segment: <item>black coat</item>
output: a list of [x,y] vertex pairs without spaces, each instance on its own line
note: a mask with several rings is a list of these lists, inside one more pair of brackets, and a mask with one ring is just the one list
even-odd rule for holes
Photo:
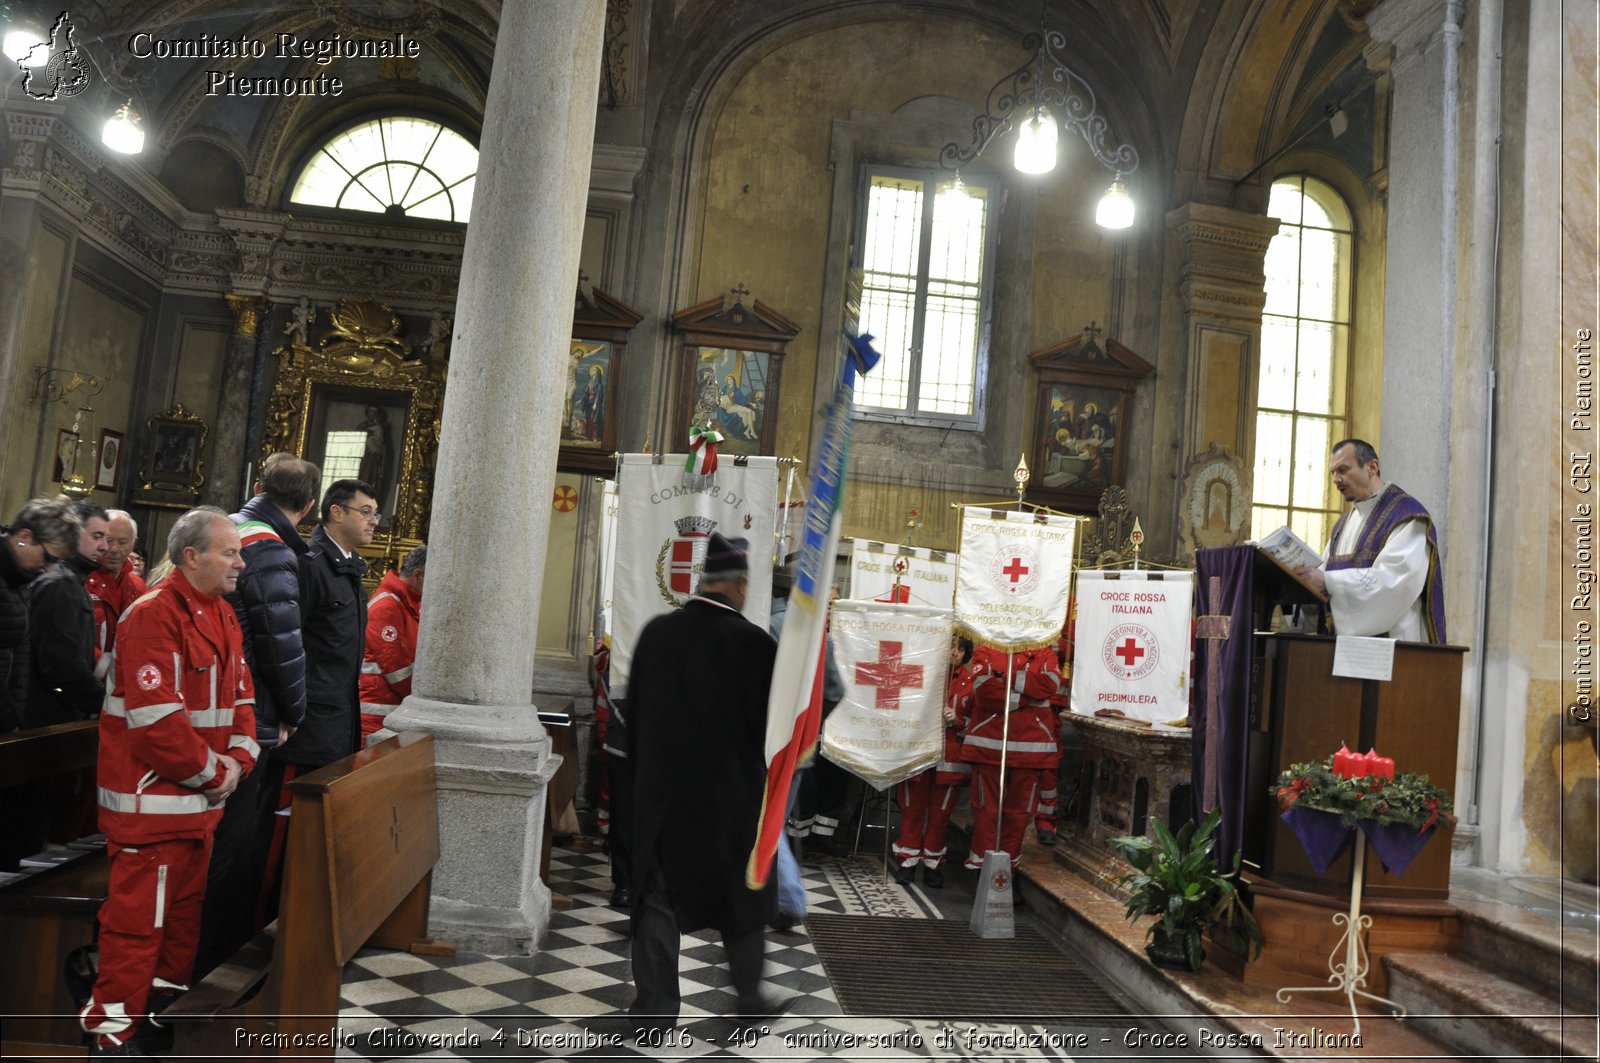
[[654,867],[661,868],[681,931],[710,927],[734,935],[759,928],[776,913],[775,877],[759,893],[746,887],[746,865],[756,838],[766,784],[765,739],[768,695],[777,646],[769,634],[744,618],[720,596],[693,597],[680,610],[652,619],[638,640],[629,681],[629,766],[634,779],[634,890],[640,892]]
[[367,603],[361,580],[367,567],[358,553],[346,558],[321,525],[312,534],[308,550],[300,559],[302,636],[307,660],[306,716],[295,734],[274,753],[287,762],[312,768],[324,766],[359,749],[359,675],[364,653]]
[[232,519],[239,525],[258,521],[269,526],[276,538],[243,530],[247,543],[241,553],[247,565],[228,600],[234,606],[244,637],[244,654],[250,666],[255,690],[256,740],[266,747],[277,742],[280,721],[298,727],[306,712],[306,658],[302,643],[300,597],[300,558],[309,548],[283,511],[261,494],[249,500]]
[[[28,614],[24,591],[37,575],[23,569],[15,562],[8,547],[0,541],[0,735],[19,728],[25,710],[29,683],[30,651],[28,640]],[[10,531],[0,525],[0,538]]]
[[28,629],[31,663],[28,698],[22,721],[24,727],[39,727],[85,719],[100,713],[105,689],[95,674],[95,628],[93,602],[84,585],[85,577],[97,566],[76,554],[50,569],[29,585],[26,595],[29,616]]

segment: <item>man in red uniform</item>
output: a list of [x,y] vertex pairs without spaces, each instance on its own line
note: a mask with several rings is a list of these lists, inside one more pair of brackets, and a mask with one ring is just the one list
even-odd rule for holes
[[148,590],[131,556],[137,540],[137,524],[125,510],[107,510],[109,520],[105,549],[98,568],[85,577],[85,586],[94,604],[97,674],[104,676],[110,671],[110,659],[106,656],[114,648],[116,625],[121,614]]
[[363,743],[384,726],[384,718],[411,692],[413,667],[416,655],[420,606],[425,574],[426,545],[415,548],[403,559],[397,571],[387,572],[369,601],[363,663],[360,678],[361,735]]
[[[972,847],[964,866],[981,869],[984,853],[997,848],[1008,853],[1014,867],[1020,858],[1023,835],[1037,809],[1040,793],[1054,787],[1059,755],[1056,718],[1050,699],[1060,689],[1061,675],[1053,646],[1009,655],[1010,693],[1006,689],[1008,654],[990,647],[980,647],[975,654],[974,708],[963,741],[962,759],[974,765],[972,801],[974,816]],[[1002,749],[1005,763],[1004,811],[1000,815],[998,846],[996,840]]]
[[253,690],[235,612],[221,596],[232,589],[243,566],[237,530],[223,511],[204,506],[180,516],[167,540],[174,573],[131,606],[120,624],[112,693],[101,714],[99,763],[100,827],[107,836],[111,869],[107,899],[100,911],[100,968],[91,999],[79,1016],[97,1055],[137,1055],[143,1048],[132,1040],[145,1023],[147,1004],[158,1007],[182,989],[192,973],[212,835],[224,802],[255,762]]
[[944,716],[946,724],[942,762],[899,785],[897,796],[901,810],[901,831],[892,849],[899,864],[895,880],[902,885],[911,885],[919,862],[924,868],[924,884],[930,888],[940,888],[944,885],[943,866],[947,850],[945,838],[950,816],[956,804],[959,789],[969,783],[973,765],[961,761],[962,740],[959,721],[970,718],[973,677],[968,665],[975,648],[971,640],[960,636],[951,637],[950,672]]

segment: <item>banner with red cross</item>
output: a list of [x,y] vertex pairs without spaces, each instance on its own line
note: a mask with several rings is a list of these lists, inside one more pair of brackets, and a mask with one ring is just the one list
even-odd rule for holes
[[1071,699],[1072,711],[1088,716],[1105,709],[1154,724],[1181,724],[1188,714],[1191,667],[1191,618],[1194,574],[1184,571],[1134,572],[1085,571],[1078,573],[1076,634]]
[[963,509],[961,541],[955,603],[955,626],[978,641],[1012,652],[1052,645],[1058,640],[1069,605],[1078,518],[1042,512]]
[[880,790],[907,779],[939,762],[943,748],[943,712],[953,626],[950,611],[886,604],[865,600],[840,600],[833,605],[831,631],[836,664],[847,691],[825,722],[821,753]]

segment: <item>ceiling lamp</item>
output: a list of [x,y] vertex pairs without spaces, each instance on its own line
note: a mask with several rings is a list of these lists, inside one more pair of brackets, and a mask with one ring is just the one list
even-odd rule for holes
[[1131,225],[1134,203],[1122,179],[1138,167],[1138,152],[1128,143],[1112,148],[1107,145],[1108,120],[1097,109],[1095,96],[1088,83],[1058,56],[1066,41],[1063,33],[1042,28],[1023,37],[1022,46],[1032,54],[1025,63],[996,82],[989,91],[984,113],[973,119],[973,136],[969,144],[948,143],[939,152],[942,165],[955,169],[979,157],[995,138],[1018,126],[1013,165],[1020,172],[1034,174],[1048,173],[1055,167],[1057,143],[1061,126],[1081,136],[1096,159],[1113,172],[1114,180],[1096,215],[1102,226],[1115,219],[1122,229]]
[[5,32],[3,50],[8,59],[32,68],[38,68],[46,65],[50,56],[48,42],[35,30],[14,26]]
[[125,154],[139,154],[142,150],[145,138],[141,117],[130,99],[120,107],[117,111],[105,124],[102,131],[102,143],[113,150]]

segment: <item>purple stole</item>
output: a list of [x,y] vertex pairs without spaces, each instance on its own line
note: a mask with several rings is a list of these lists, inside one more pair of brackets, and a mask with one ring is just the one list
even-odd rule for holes
[[[1337,554],[1332,545],[1324,568],[1329,571],[1371,567],[1392,532],[1406,521],[1419,520],[1425,523],[1428,548],[1428,570],[1422,598],[1429,642],[1442,645],[1446,642],[1442,578],[1436,536],[1430,515],[1422,504],[1394,484],[1389,484],[1359,534],[1352,554]],[[1337,544],[1350,511],[1346,511],[1335,524],[1331,538],[1332,544]]]

